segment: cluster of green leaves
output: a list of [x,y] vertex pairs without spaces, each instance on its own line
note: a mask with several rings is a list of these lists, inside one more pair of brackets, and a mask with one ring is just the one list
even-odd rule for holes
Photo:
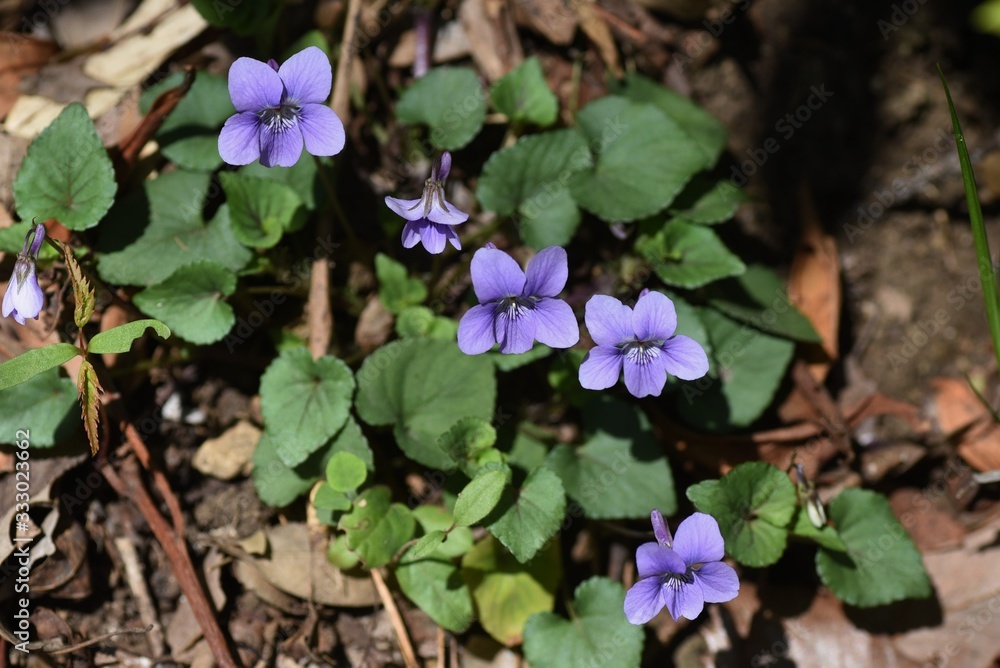
[[[513,144],[495,152],[485,164],[476,191],[482,207],[513,220],[524,244],[536,248],[569,244],[578,233],[585,211],[607,223],[630,223],[634,229],[632,254],[626,253],[621,262],[624,285],[654,275],[669,289],[678,311],[682,334],[694,337],[711,353],[711,375],[695,384],[677,384],[676,401],[686,419],[700,428],[719,430],[749,426],[769,407],[785,373],[797,341],[817,343],[820,339],[810,324],[790,303],[780,277],[763,266],[747,266],[721,239],[713,227],[730,219],[745,196],[730,181],[710,175],[725,145],[726,131],[717,120],[689,100],[641,76],[630,75],[607,96],[589,103],[575,116],[575,126],[526,134]],[[498,80],[487,96],[471,68],[438,68],[414,83],[402,96],[397,111],[400,121],[427,125],[432,146],[454,150],[471,142],[483,127],[487,100],[509,119],[513,130],[550,127],[558,120],[558,103],[534,57]]]
[[874,607],[912,598],[926,598],[932,594],[932,589],[918,549],[898,521],[884,496],[870,490],[846,489],[830,500],[828,524],[819,524],[810,519],[805,499],[796,489],[786,473],[768,463],[752,462],[739,465],[721,479],[701,482],[688,488],[687,495],[697,509],[713,516],[718,522],[729,554],[738,562],[757,568],[775,564],[783,555],[791,538],[817,544],[816,567],[820,578],[843,602],[860,607]]

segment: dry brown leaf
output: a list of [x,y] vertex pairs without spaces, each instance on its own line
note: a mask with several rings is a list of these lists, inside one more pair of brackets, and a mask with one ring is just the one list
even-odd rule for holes
[[192,460],[192,466],[201,473],[223,480],[230,480],[240,475],[247,476],[252,469],[252,458],[262,431],[247,420],[241,420],[217,437],[205,441],[197,450]]
[[610,28],[607,23],[595,9],[591,2],[584,1],[573,4],[579,18],[581,28],[587,36],[596,46],[605,65],[617,79],[624,76],[616,44]]
[[368,300],[358,319],[355,331],[355,340],[358,346],[364,351],[370,351],[381,345],[387,341],[392,332],[394,320],[393,314],[386,309],[375,294],[369,296]]
[[802,235],[790,271],[788,291],[790,300],[811,322],[822,340],[821,347],[827,358],[810,360],[810,372],[819,381],[824,381],[832,362],[838,358],[838,336],[842,298],[841,290],[840,267],[835,238],[824,233],[812,197],[804,184],[801,189]]
[[934,488],[921,489],[911,488],[899,488],[893,492],[889,499],[893,511],[918,547],[923,552],[946,549],[951,549],[961,546],[965,532],[964,528],[956,519],[953,511],[948,508],[944,493],[934,494]]
[[329,563],[324,550],[312,548],[306,525],[301,523],[290,523],[267,528],[269,544],[271,548],[269,558],[249,560],[272,585],[293,596],[325,605],[352,607],[368,607],[380,600],[370,578],[355,576],[342,572]]
[[996,547],[997,526],[995,522],[967,536],[961,549],[924,554],[924,562],[943,610],[943,622],[931,627],[917,629],[897,636],[894,641],[900,653],[922,662],[939,661],[932,665],[967,666],[992,666],[1000,653],[1000,626],[997,622],[997,612],[1000,608],[1000,570],[996,567],[1000,560],[1000,548]]
[[961,430],[969,427],[975,423],[990,417],[988,411],[972,389],[967,381],[963,379],[941,377],[932,379],[931,384],[934,393],[933,400],[933,418],[943,436],[949,437]]
[[950,437],[958,434],[957,453],[978,471],[990,471],[1000,469],[1000,426],[993,419],[991,414],[966,381],[961,379],[937,378],[931,381],[934,393],[932,417],[943,435]]
[[[451,21],[440,26],[437,30],[433,41],[432,54],[432,62],[438,64],[466,57],[471,53],[471,46],[460,21]],[[409,30],[402,35],[391,55],[389,61],[390,67],[411,67],[414,61],[416,39],[414,30]]]
[[58,48],[54,42],[36,39],[12,32],[0,31],[0,119],[4,119],[19,97],[19,86],[23,77],[36,71],[46,63]]
[[575,34],[578,22],[576,15],[566,2],[559,0],[518,0],[514,5],[514,13],[515,19],[519,25],[530,27],[556,45],[565,46],[571,43]]
[[493,82],[518,65],[524,60],[524,53],[517,34],[512,15],[503,0],[464,0],[459,7],[459,19],[469,42],[474,61],[489,82]]

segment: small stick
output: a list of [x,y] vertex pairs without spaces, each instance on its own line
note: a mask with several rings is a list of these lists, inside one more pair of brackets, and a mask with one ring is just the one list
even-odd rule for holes
[[[56,656],[71,653],[104,641],[119,635],[130,634],[134,634],[151,633],[153,629],[153,624],[143,628],[125,628],[98,636],[68,647],[62,648],[55,650],[45,652],[52,656]],[[45,651],[43,646],[42,651]]]
[[163,656],[165,647],[163,635],[156,610],[154,606],[143,574],[135,544],[131,539],[123,537],[114,538],[114,544],[122,559],[126,577],[129,587],[136,599],[141,618],[149,629],[148,638],[153,656]]
[[415,653],[400,612],[385,582],[381,573],[378,569],[371,569],[371,577],[381,600],[385,608],[397,638],[407,668],[419,668]]
[[346,127],[350,113],[349,95],[350,73],[350,68],[355,55],[355,41],[361,8],[361,0],[349,0],[345,21],[343,37],[338,61],[331,105],[332,109],[340,118]]

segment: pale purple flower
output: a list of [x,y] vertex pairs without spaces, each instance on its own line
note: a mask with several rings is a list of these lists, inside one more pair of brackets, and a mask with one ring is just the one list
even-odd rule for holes
[[430,177],[425,181],[423,193],[420,199],[407,200],[385,196],[385,203],[394,212],[408,221],[404,227],[402,234],[402,243],[405,248],[411,248],[421,241],[428,253],[437,254],[443,251],[447,242],[451,243],[457,251],[461,249],[461,243],[453,227],[466,221],[469,216],[445,200],[444,186],[451,167],[451,155],[446,150],[433,164]]
[[266,63],[246,57],[239,58],[230,68],[228,85],[231,99],[238,113],[227,120],[219,136],[219,152],[224,161],[233,165],[246,165],[258,159],[263,166],[292,167],[301,157],[303,143],[310,154],[317,156],[330,156],[339,153],[345,145],[345,131],[341,120],[326,103],[332,87],[332,71],[329,59],[320,48],[312,46],[296,53],[279,67],[273,59]]
[[463,317],[458,327],[458,346],[464,353],[472,355],[488,351],[498,342],[500,353],[513,354],[526,352],[531,349],[535,340],[554,348],[569,348],[579,341],[579,326],[569,304],[555,297],[564,289],[568,276],[568,264],[566,251],[558,246],[542,249],[529,263],[525,273],[508,254],[490,245],[475,252],[471,265],[472,285],[481,304],[471,308]]
[[26,325],[26,318],[37,319],[44,304],[44,295],[37,281],[35,264],[41,245],[45,238],[45,227],[41,224],[36,224],[26,236],[22,251],[17,256],[13,273],[4,296],[0,311],[3,317],[11,316],[21,325]]
[[580,367],[579,380],[583,388],[597,390],[606,389],[617,383],[624,367],[626,389],[636,397],[661,394],[668,373],[684,380],[694,380],[706,374],[709,368],[707,356],[701,345],[689,337],[675,334],[677,322],[675,309],[671,300],[661,293],[644,291],[638,299],[634,310],[611,296],[595,295],[586,304],[585,321],[591,337],[598,345],[589,351]]
[[704,513],[694,513],[678,526],[676,539],[672,539],[670,532],[660,512],[654,509],[650,515],[656,541],[643,544],[636,551],[636,562],[639,579],[627,592],[623,610],[629,622],[638,625],[647,623],[665,606],[675,621],[682,617],[692,620],[701,614],[705,603],[719,603],[731,600],[738,595],[740,583],[735,570],[721,561],[724,556],[724,543],[716,519]]

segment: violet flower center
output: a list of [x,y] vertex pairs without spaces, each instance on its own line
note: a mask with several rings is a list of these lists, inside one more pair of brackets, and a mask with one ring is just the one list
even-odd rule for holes
[[630,341],[625,343],[622,347],[624,354],[627,359],[640,365],[645,365],[658,357],[661,352],[662,341]]
[[531,299],[518,296],[513,296],[499,299],[497,309],[498,313],[503,315],[510,320],[515,320],[523,316],[526,312],[534,309],[534,303]]
[[273,131],[280,132],[288,129],[296,124],[300,113],[301,108],[299,104],[293,100],[290,99],[282,101],[278,107],[269,107],[261,110],[258,115],[262,123]]
[[441,180],[436,180],[432,178],[428,178],[425,182],[423,195],[418,203],[407,210],[414,210],[422,205],[424,218],[428,217],[436,199],[439,207],[446,212],[450,212],[447,205],[444,194],[444,182]]
[[663,583],[673,589],[678,589],[685,585],[692,584],[694,581],[694,573],[693,569],[689,567],[684,574],[676,573],[668,573],[663,576]]

